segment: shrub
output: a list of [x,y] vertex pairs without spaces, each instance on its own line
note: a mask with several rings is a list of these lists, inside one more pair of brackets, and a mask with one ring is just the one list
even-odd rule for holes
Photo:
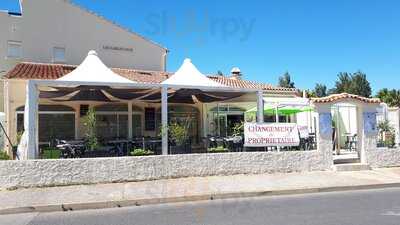
[[61,150],[52,148],[47,148],[43,150],[43,156],[42,154],[43,159],[59,159],[61,156]]
[[224,146],[218,146],[220,147],[212,148],[208,148],[208,153],[224,153],[229,152],[229,149],[222,147]]
[[393,148],[395,145],[395,130],[388,120],[383,120],[385,121],[381,121],[378,125],[379,135],[379,139],[378,144],[382,145],[386,147]]
[[187,141],[188,137],[188,127],[180,125],[181,124],[175,123],[171,123],[168,128],[168,131],[171,138],[176,144],[176,145],[180,146],[184,144]]
[[131,156],[145,156],[154,155],[154,152],[153,152],[149,150],[142,149],[138,148],[140,149],[135,149],[132,151],[130,153]]
[[0,160],[11,160],[11,159],[8,154],[4,151],[1,151],[0,149]]

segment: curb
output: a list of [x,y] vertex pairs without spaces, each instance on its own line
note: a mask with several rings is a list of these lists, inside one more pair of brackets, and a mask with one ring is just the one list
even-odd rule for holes
[[365,185],[345,186],[329,187],[296,189],[272,191],[261,191],[230,193],[211,194],[163,198],[141,199],[136,200],[132,199],[103,202],[75,203],[52,205],[30,206],[4,209],[0,209],[0,215],[26,213],[40,212],[38,213],[55,212],[70,211],[83,210],[98,209],[117,208],[135,206],[151,205],[173,203],[188,202],[223,199],[246,198],[254,197],[271,196],[292,195],[330,192],[334,192],[358,190],[378,189],[389,188],[395,188],[400,187],[400,183],[387,183],[383,184],[375,184]]

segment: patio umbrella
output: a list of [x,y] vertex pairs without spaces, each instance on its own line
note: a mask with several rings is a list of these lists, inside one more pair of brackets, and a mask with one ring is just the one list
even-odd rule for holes
[[[308,112],[313,111],[313,108],[309,106],[298,107],[294,106],[281,106],[283,107],[278,107],[278,111],[277,109],[279,115],[291,115],[303,112]],[[264,108],[264,114],[273,115],[277,114],[276,113],[276,107],[265,105]],[[247,113],[255,113],[257,112],[257,108],[255,107],[247,111],[245,112]]]
[[109,102],[113,101],[107,96],[111,96],[118,99],[127,100],[137,99],[138,98],[146,95],[151,91],[147,89],[117,89],[106,86],[86,86],[82,85],[77,87],[53,87],[51,91],[41,91],[39,97],[44,98],[51,99],[57,101],[92,101]]

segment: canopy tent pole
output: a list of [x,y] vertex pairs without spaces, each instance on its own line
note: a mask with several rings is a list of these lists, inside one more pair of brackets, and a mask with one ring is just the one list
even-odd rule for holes
[[[277,104],[276,103],[275,110],[276,123],[279,123],[279,105]],[[277,151],[280,152],[281,148],[280,146],[277,146]]]
[[168,155],[168,95],[167,91],[168,89],[166,85],[163,85],[161,89],[161,110],[162,124],[161,128],[162,132],[162,154],[164,155]]
[[220,122],[219,107],[219,103],[217,103],[217,120],[218,134],[219,138],[221,135]]
[[[128,139],[131,140],[132,140],[133,136],[133,132],[132,115],[132,101],[130,101],[127,103],[128,107]],[[136,123],[135,126],[137,126]]]
[[263,123],[264,121],[264,105],[263,92],[261,91],[257,91],[257,122],[259,123]]
[[78,140],[79,138],[79,133],[80,117],[80,105],[76,106],[75,107],[75,111],[74,116],[75,120],[74,121],[75,127],[74,134],[75,140]]
[[38,148],[38,122],[37,118],[38,108],[38,93],[37,86],[33,80],[28,80],[26,87],[26,101],[24,115],[24,132],[18,147],[18,155],[21,160],[33,159],[37,159],[39,155]]

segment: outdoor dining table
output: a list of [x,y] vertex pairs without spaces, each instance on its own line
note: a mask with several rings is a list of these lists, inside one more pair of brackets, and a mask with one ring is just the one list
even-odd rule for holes
[[[348,133],[344,133],[346,134],[341,135],[346,138],[345,145],[346,145],[346,149],[349,149],[347,150],[352,151],[353,147],[354,144],[355,146],[356,140],[356,135],[354,134]],[[354,149],[356,148],[354,145]]]
[[83,141],[60,141],[60,143],[56,145],[56,148],[60,149],[64,158],[75,158],[80,157],[84,150],[85,146]]

